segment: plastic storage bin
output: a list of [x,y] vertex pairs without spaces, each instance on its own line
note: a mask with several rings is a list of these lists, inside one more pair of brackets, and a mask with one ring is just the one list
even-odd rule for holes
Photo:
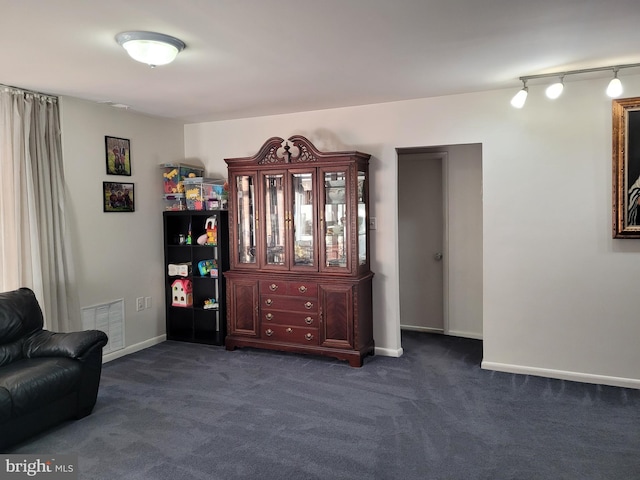
[[197,177],[195,178],[187,178],[183,180],[187,209],[190,210],[212,210],[221,208],[224,180],[212,179]]
[[187,209],[186,202],[184,194],[164,194],[164,210],[169,211],[182,211]]
[[205,168],[198,166],[180,163],[168,163],[160,165],[163,175],[163,183],[164,193],[167,194],[184,193],[184,188],[183,181],[188,178],[199,177],[203,177]]

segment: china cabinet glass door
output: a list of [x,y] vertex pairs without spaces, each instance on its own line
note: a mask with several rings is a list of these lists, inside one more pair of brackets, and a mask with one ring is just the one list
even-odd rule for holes
[[293,246],[293,263],[292,268],[299,267],[312,267],[316,269],[315,236],[315,225],[316,217],[314,205],[314,176],[313,172],[294,172],[291,176],[291,190],[292,208],[290,217],[286,221],[292,230]]
[[256,264],[256,223],[255,200],[255,175],[237,175],[235,178],[235,184],[236,196],[235,200],[236,208],[236,256],[235,261],[240,265],[245,265]]
[[323,175],[324,185],[324,211],[322,212],[324,224],[324,267],[327,269],[348,267],[347,251],[349,231],[349,213],[347,208],[348,192],[347,171],[331,172],[324,171]]
[[368,232],[367,217],[367,208],[365,190],[368,186],[366,180],[366,174],[363,170],[358,171],[357,186],[357,213],[358,217],[357,222],[358,246],[358,262],[359,266],[365,266],[367,263]]
[[277,173],[269,173],[263,175],[263,201],[265,210],[264,215],[264,227],[265,251],[264,266],[285,266],[287,262],[285,247],[287,241],[286,234],[286,228],[289,220],[285,202],[285,190],[284,175],[281,171]]

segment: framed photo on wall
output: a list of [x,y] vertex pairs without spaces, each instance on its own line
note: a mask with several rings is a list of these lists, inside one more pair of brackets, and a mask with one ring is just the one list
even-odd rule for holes
[[640,238],[640,97],[613,100],[612,118],[613,122],[612,138],[613,152],[613,238]]
[[108,175],[120,175],[131,176],[131,161],[130,140],[126,139],[108,136],[105,136],[106,171]]
[[134,195],[134,183],[103,182],[103,212],[135,212]]

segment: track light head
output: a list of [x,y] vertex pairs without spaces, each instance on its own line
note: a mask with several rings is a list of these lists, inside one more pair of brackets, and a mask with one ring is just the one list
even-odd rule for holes
[[523,107],[526,101],[528,94],[528,88],[526,84],[526,80],[523,80],[523,85],[522,89],[517,92],[514,96],[511,101],[511,105],[515,108],[519,109]]
[[614,98],[618,97],[622,94],[623,90],[622,84],[618,77],[618,68],[613,68],[614,77],[609,83],[606,90],[606,93],[609,97]]
[[557,82],[550,85],[545,91],[546,95],[550,99],[556,99],[562,94],[564,86],[563,83],[564,75],[562,75]]

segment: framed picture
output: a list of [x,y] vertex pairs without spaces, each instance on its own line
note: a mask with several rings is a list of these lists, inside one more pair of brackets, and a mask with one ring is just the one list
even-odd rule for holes
[[134,195],[134,183],[103,182],[103,200],[104,212],[135,212]]
[[108,175],[120,175],[131,176],[131,160],[130,141],[127,139],[105,136],[106,169]]
[[613,124],[612,135],[613,157],[613,238],[640,238],[640,97],[613,100],[612,115]]

